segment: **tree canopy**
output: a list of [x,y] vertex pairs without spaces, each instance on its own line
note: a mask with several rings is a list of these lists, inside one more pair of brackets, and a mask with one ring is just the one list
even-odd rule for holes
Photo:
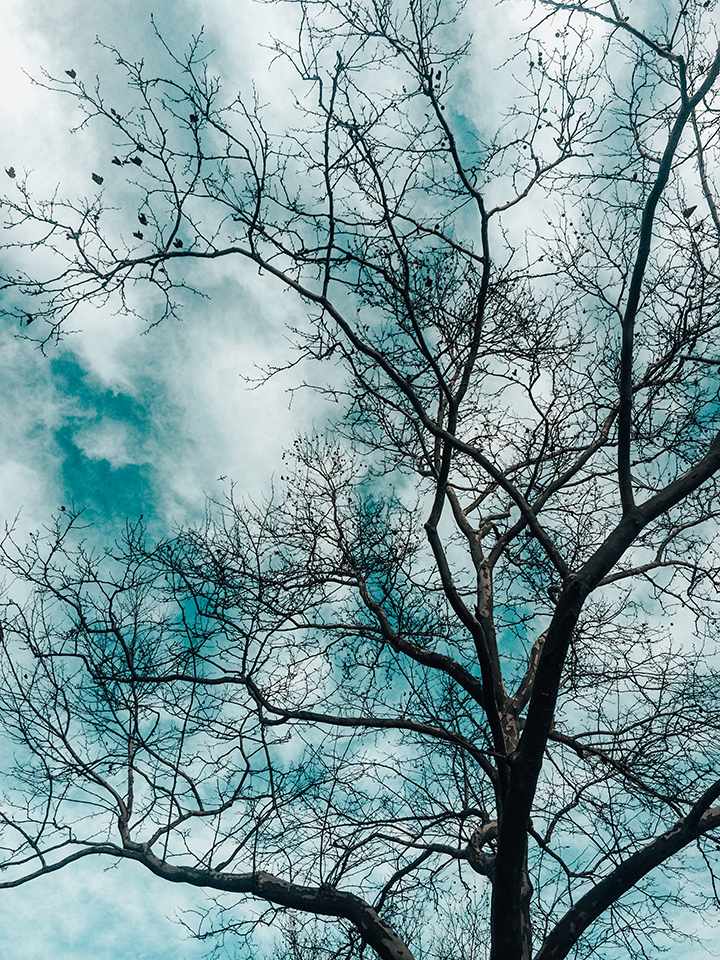
[[[288,957],[351,957],[370,947],[383,960],[454,957],[511,960],[638,955],[690,930],[677,911],[715,916],[719,807],[717,655],[720,235],[717,204],[719,52],[712,2],[622,11],[614,2],[501,5],[523,21],[503,38],[488,37],[473,10],[447,0],[291,0],[296,42],[274,41],[272,53],[295,77],[279,108],[249,90],[227,98],[201,33],[182,54],[161,38],[167,68],[158,75],[117,48],[108,48],[128,84],[123,109],[76,68],[41,82],[77,101],[83,124],[105,124],[108,163],[87,172],[88,196],[37,198],[28,176],[13,168],[2,205],[13,268],[2,278],[7,316],[45,349],[65,334],[79,305],[141,312],[149,286],[157,297],[148,322],[189,315],[202,260],[262,272],[269,298],[284,288],[301,300],[306,315],[263,378],[289,368],[339,406],[329,428],[298,437],[262,503],[234,495],[210,506],[206,520],[153,540],[133,517],[113,549],[99,550],[76,510],[64,511],[29,544],[5,537],[1,554],[12,579],[3,612],[2,717],[18,761],[5,786],[2,887],[20,884],[92,855],[137,861],[162,879],[237,897],[213,916],[217,935],[245,935],[272,919],[282,926]],[[114,190],[133,200],[131,211],[113,206]]]

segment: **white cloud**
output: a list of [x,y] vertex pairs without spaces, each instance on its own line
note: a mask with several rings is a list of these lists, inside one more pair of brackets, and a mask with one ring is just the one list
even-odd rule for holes
[[99,460],[106,460],[115,468],[129,465],[142,463],[144,458],[140,454],[135,441],[130,435],[127,425],[121,421],[105,419],[75,433],[74,440],[78,447],[88,459]]

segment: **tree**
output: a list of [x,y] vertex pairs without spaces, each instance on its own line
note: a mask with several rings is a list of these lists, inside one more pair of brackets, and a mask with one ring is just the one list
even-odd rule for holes
[[161,877],[258,902],[221,915],[220,930],[238,933],[287,910],[289,956],[352,956],[369,946],[383,959],[489,955],[493,960],[634,954],[673,935],[675,909],[704,910],[716,900],[719,705],[715,665],[718,486],[718,335],[717,84],[720,67],[708,5],[689,4],[633,22],[612,1],[594,6],[541,0],[499,76],[509,100],[492,136],[470,83],[485,44],[469,41],[468,12],[447,3],[298,0],[298,43],[274,48],[297,72],[299,125],[275,137],[256,98],[223,101],[199,37],[157,77],[113,49],[136,100],[122,116],[79,76],[46,83],[76,98],[85,120],[110,124],[112,163],[124,168],[139,201],[130,218],[138,244],[126,244],[104,205],[109,176],[89,200],[34,200],[27,178],[17,177],[2,207],[20,246],[42,245],[52,264],[41,276],[29,266],[3,281],[16,292],[11,313],[47,344],[80,304],[115,302],[132,312],[135,285],[152,284],[164,306],[153,318],[174,316],[187,262],[222,258],[252,264],[307,305],[307,326],[294,330],[296,354],[277,366],[311,360],[329,372],[319,388],[341,404],[333,436],[298,439],[267,502],[217,504],[205,522],[152,545],[138,523],[104,556],[84,544],[80,517],[66,514],[29,546],[4,540],[4,563],[33,596],[7,602],[4,620],[3,717],[20,753],[4,813],[7,887],[90,855],[136,860]]

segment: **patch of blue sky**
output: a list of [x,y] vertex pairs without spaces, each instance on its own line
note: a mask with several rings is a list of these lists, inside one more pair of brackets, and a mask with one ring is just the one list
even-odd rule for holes
[[62,493],[68,505],[83,512],[87,520],[116,527],[127,519],[132,522],[142,515],[150,522],[155,519],[154,469],[142,447],[151,427],[149,409],[154,399],[147,384],[133,397],[102,386],[73,356],[66,354],[51,360],[51,375],[58,390],[70,401],[71,412],[55,432],[54,438],[60,454]]

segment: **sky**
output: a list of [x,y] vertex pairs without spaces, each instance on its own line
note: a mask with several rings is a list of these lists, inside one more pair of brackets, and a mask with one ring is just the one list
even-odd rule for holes
[[[250,391],[240,375],[250,376],[272,356],[296,307],[289,297],[273,296],[252,272],[237,273],[203,263],[201,284],[209,299],[185,297],[184,323],[166,323],[150,331],[142,321],[113,315],[112,309],[82,312],[73,325],[81,331],[44,356],[5,328],[2,332],[7,368],[1,399],[4,423],[0,477],[0,501],[6,520],[22,508],[20,529],[32,529],[42,522],[50,503],[54,508],[69,501],[86,509],[90,518],[114,523],[126,516],[155,515],[162,525],[185,519],[203,509],[205,497],[221,494],[220,476],[231,478],[253,494],[266,485],[281,448],[293,437],[298,421],[315,416],[316,398],[295,395],[290,414],[289,378],[280,378],[260,390]],[[142,2],[93,5],[24,2],[8,4],[3,28],[3,88],[13,92],[4,103],[2,164],[29,172],[38,194],[61,181],[63,189],[87,191],[88,168],[110,170],[108,147],[96,128],[71,137],[67,131],[79,120],[74,104],[31,83],[22,70],[39,77],[42,68],[56,74],[69,67],[112,78],[112,57],[93,44],[96,35],[148,60],[159,53],[149,23],[150,8]],[[222,4],[174,3],[154,8],[157,23],[179,44],[203,25],[232,45],[232,23],[245,17],[241,8],[223,18]],[[219,70],[229,54],[222,45],[216,52]]]
[[[127,519],[143,518],[158,537],[202,515],[207,499],[223,498],[234,482],[239,492],[257,499],[281,469],[281,455],[298,431],[327,425],[328,408],[314,393],[289,391],[302,377],[294,370],[252,390],[244,379],[285,351],[286,326],[298,319],[301,306],[252,270],[203,262],[201,282],[207,300],[187,296],[183,322],[169,321],[151,329],[142,320],[114,315],[111,309],[81,311],[74,322],[78,332],[43,353],[6,325],[0,329],[3,362],[0,391],[0,522],[15,523],[20,542],[62,506],[80,507],[105,542],[112,541]],[[149,22],[151,11],[168,42],[179,48],[204,25],[214,64],[228,89],[248,89],[251,77],[282,118],[287,77],[280,64],[268,72],[267,34],[288,32],[286,7],[243,0],[109,0],[91,5],[84,0],[5,0],[0,25],[0,80],[2,84],[0,166],[30,172],[38,193],[49,193],[59,182],[68,193],[88,190],[89,169],[111,174],[109,146],[97,126],[69,135],[79,116],[71,101],[30,82],[45,69],[56,76],[71,68],[91,83],[96,73],[112,84],[113,56],[94,43],[96,37],[150,63],[160,52]],[[90,859],[16,890],[0,891],[0,960],[86,960],[195,960],[206,955],[209,946],[193,942],[173,918],[204,903],[202,893],[162,882],[134,864],[110,865]],[[485,91],[484,110],[490,111],[502,88],[500,82]],[[498,23],[512,5],[491,14]]]
[[[281,376],[255,390],[243,380],[275,356],[298,307],[248,270],[243,275],[204,263],[202,285],[209,299],[187,298],[183,322],[169,321],[149,331],[143,321],[113,315],[111,310],[84,312],[74,324],[78,332],[44,354],[6,325],[0,330],[3,364],[0,391],[0,523],[15,523],[19,541],[44,526],[62,505],[82,508],[103,542],[112,542],[126,520],[142,516],[157,536],[202,515],[207,498],[223,498],[233,481],[243,493],[257,498],[279,468],[281,454],[300,428],[325,423],[326,409],[312,393],[287,393],[295,378]],[[252,3],[124,0],[91,4],[77,0],[6,0],[0,20],[1,165],[31,172],[38,194],[55,187],[87,191],[88,169],[109,169],[108,147],[96,129],[70,136],[79,117],[72,103],[33,84],[28,77],[74,69],[91,82],[95,73],[111,79],[113,58],[94,44],[96,36],[150,62],[160,53],[149,23],[151,11],[167,39],[181,46],[204,25],[216,54],[213,63],[231,85],[255,73],[269,77],[259,43],[280,13]],[[10,960],[86,960],[194,960],[207,954],[209,945],[192,942],[173,918],[205,901],[197,891],[164,883],[131,863],[110,870],[107,862],[88,861],[18,889],[0,892],[0,957]]]

